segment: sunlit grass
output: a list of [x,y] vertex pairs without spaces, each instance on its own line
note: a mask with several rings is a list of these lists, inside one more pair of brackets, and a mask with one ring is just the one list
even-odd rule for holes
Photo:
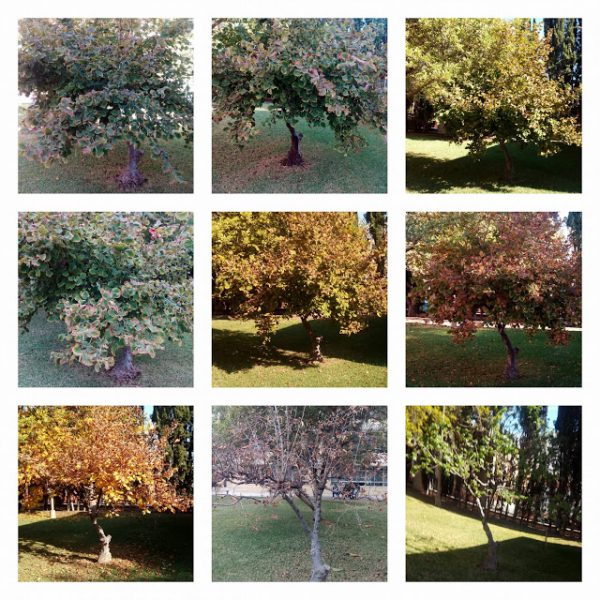
[[[281,501],[267,505],[246,500],[234,505],[229,498],[214,503],[212,524],[213,538],[213,581],[308,581],[310,574],[310,543],[297,518],[287,504]],[[385,503],[357,501],[324,501],[321,539],[323,559],[332,568],[329,581],[387,581],[387,507]],[[301,509],[309,520],[308,510],[303,505]]]
[[406,187],[408,192],[423,193],[581,193],[581,148],[567,148],[555,156],[549,157],[540,157],[533,148],[510,144],[509,149],[513,159],[515,171],[514,179],[510,182],[503,180],[504,158],[499,146],[493,146],[477,159],[468,155],[467,144],[453,144],[443,137],[432,135],[409,135],[406,140]]
[[272,350],[266,354],[261,347],[253,321],[226,319],[213,319],[213,385],[219,387],[381,387],[387,385],[387,321],[383,319],[373,321],[370,327],[360,333],[349,336],[340,334],[336,325],[326,321],[317,321],[312,325],[318,334],[323,336],[322,351],[325,357],[324,362],[315,365],[308,362],[310,346],[308,337],[298,318],[280,321],[272,340]]
[[462,513],[444,508],[437,508],[423,499],[406,496],[406,575],[408,581],[581,581],[581,543],[552,537],[545,543],[544,535],[515,527],[509,522],[495,521],[491,526],[494,538],[498,544],[498,569],[495,573],[484,570],[481,565],[485,556],[487,540],[480,521],[475,513]]

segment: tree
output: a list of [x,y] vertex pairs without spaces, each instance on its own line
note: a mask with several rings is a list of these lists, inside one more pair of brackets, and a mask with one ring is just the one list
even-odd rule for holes
[[476,156],[493,144],[499,144],[505,159],[504,177],[511,180],[514,173],[513,161],[508,148],[508,143],[532,144],[543,156],[557,152],[565,145],[581,145],[581,134],[578,120],[572,113],[579,100],[580,90],[548,76],[551,47],[548,39],[540,38],[538,27],[531,28],[528,20],[480,19],[409,19],[406,25],[407,51],[407,101],[411,104],[422,98],[434,105],[436,121],[443,123],[450,140],[459,143],[468,142],[468,150]]
[[236,316],[254,319],[263,344],[267,344],[278,320],[298,315],[311,341],[311,361],[322,361],[321,347],[322,336],[316,334],[311,325],[312,318],[329,318],[339,323],[342,333],[353,333],[365,328],[371,318],[384,314],[386,310],[386,278],[378,270],[379,251],[375,248],[354,213],[214,213],[213,218],[213,296],[226,304]]
[[[255,484],[266,488],[272,501],[281,498],[290,506],[310,541],[310,551],[312,566],[310,581],[325,581],[331,569],[322,559],[320,530],[323,513],[323,494],[331,477],[351,477],[360,469],[377,463],[377,453],[386,450],[386,409],[362,407],[272,407],[244,407],[229,409],[223,407],[216,409],[213,430],[213,480]],[[307,520],[298,505],[299,501],[310,509],[311,519]]]
[[549,39],[551,48],[548,72],[553,79],[560,80],[574,88],[582,84],[582,20],[578,18],[543,18],[544,35]]
[[20,41],[19,52],[19,91],[32,99],[23,123],[26,139],[23,149],[26,156],[45,165],[56,160],[65,160],[76,147],[83,153],[100,157],[106,154],[119,142],[127,143],[129,164],[117,179],[123,188],[138,188],[145,180],[138,167],[145,144],[150,148],[152,157],[162,161],[162,170],[178,182],[182,181],[160,140],[184,137],[186,143],[192,141],[193,121],[193,101],[190,86],[192,55],[189,47],[193,21],[185,19],[24,19],[19,22]]
[[[427,469],[439,468],[447,474],[459,477],[475,501],[488,543],[486,556],[483,565],[484,569],[495,571],[497,567],[497,545],[489,524],[489,518],[495,496],[511,497],[512,493],[505,484],[506,480],[505,466],[506,458],[515,452],[513,440],[504,429],[503,420],[506,408],[501,407],[465,406],[463,407],[445,407],[445,412],[436,411],[434,419],[430,419],[417,428],[407,426],[407,432],[418,432],[418,436],[410,440],[414,450],[411,455],[413,470],[422,468]],[[412,415],[407,406],[407,422]]]
[[[74,406],[68,407],[36,406],[19,408],[19,490],[26,495],[33,487],[47,484],[46,473],[52,473],[53,491],[60,489],[73,491],[81,498],[100,542],[99,564],[111,563],[110,544],[113,536],[106,534],[99,520],[104,515],[116,515],[125,507],[136,507],[143,512],[186,509],[191,505],[191,496],[179,496],[171,480],[172,470],[165,458],[165,440],[147,428],[141,408],[120,406]],[[49,444],[61,450],[58,456],[54,450],[48,455],[45,451]]]
[[216,122],[228,118],[226,127],[234,141],[242,147],[255,132],[255,111],[267,102],[273,121],[283,120],[290,132],[291,144],[287,157],[281,162],[286,166],[302,165],[303,161],[299,146],[303,134],[295,129],[300,118],[312,126],[330,126],[340,148],[344,152],[359,150],[366,143],[356,130],[361,124],[375,127],[385,134],[387,113],[387,22],[382,19],[214,19],[213,24],[212,76],[213,94],[213,115]]
[[157,434],[164,439],[166,454],[169,465],[174,471],[171,479],[178,492],[193,496],[193,406],[154,406],[151,418],[156,428]]
[[563,532],[571,522],[580,520],[581,511],[582,489],[581,485],[582,467],[582,411],[581,406],[559,406],[557,419],[555,423],[556,434],[555,445],[555,458],[556,488],[551,491],[557,508],[554,519]]
[[168,339],[180,343],[183,334],[191,330],[193,317],[192,286],[193,252],[193,232],[192,215],[185,213],[22,213],[19,217],[19,323],[24,332],[33,316],[40,308],[52,320],[62,320],[67,330],[61,337],[65,348],[51,355],[58,364],[80,363],[97,371],[108,371],[118,381],[134,380],[140,373],[133,361],[136,355],[154,356]]
[[505,377],[512,380],[518,377],[517,360],[519,349],[512,345],[506,327],[523,327],[531,334],[544,330],[553,344],[568,343],[567,327],[579,324],[581,319],[581,255],[573,250],[556,213],[522,213],[408,213],[407,218],[407,231],[413,231],[413,243],[407,247],[407,263],[414,286],[410,292],[413,297],[428,299],[428,315],[437,323],[451,322],[450,332],[458,343],[474,336],[478,323],[496,327],[507,353]]
[[387,213],[381,212],[365,212],[365,220],[368,226],[369,233],[375,247],[379,252],[378,268],[380,274],[385,275],[387,272],[387,238],[388,234],[387,221]]

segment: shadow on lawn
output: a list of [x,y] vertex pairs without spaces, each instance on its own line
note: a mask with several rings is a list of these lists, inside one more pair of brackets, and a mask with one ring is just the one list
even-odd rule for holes
[[[52,562],[61,562],[65,559],[82,560],[92,563],[96,563],[94,559],[79,553],[86,552],[93,555],[97,546],[97,542],[94,530],[89,518],[84,513],[72,513],[66,517],[62,516],[58,519],[48,519],[19,526],[19,554],[31,554],[45,558]],[[52,550],[52,548],[66,550],[71,555],[66,555],[62,552]]]
[[[102,518],[102,524],[107,534],[112,535],[111,551],[114,559],[122,558],[137,563],[140,568],[160,565],[165,577],[171,572],[192,573],[193,567],[193,517],[191,513],[178,513],[174,515],[154,514],[150,515],[124,514],[118,519]],[[96,565],[96,557],[99,550],[97,535],[86,512],[76,512],[71,514],[62,514],[56,519],[47,519],[19,525],[18,532],[19,556],[34,555],[47,560],[51,563],[62,563],[72,559]]]
[[[272,346],[267,352],[262,348],[257,335],[244,332],[213,328],[212,333],[212,361],[214,366],[228,373],[250,370],[255,367],[281,366],[296,369],[317,368],[309,359],[310,344],[306,333],[302,324],[294,324],[277,330],[272,340]],[[340,334],[335,325],[325,320],[313,321],[312,326],[316,333],[323,336],[322,351],[326,361],[331,358],[377,366],[387,366],[387,318],[375,319],[368,328],[359,333],[348,336]]]
[[[487,544],[446,551],[414,553],[406,552],[406,581],[581,581],[582,552],[580,547],[553,543],[555,536],[548,537],[548,543],[524,535],[508,540],[497,541],[498,569],[494,572],[484,570],[482,565],[487,549]],[[516,524],[492,518],[490,522],[493,526],[522,532],[532,531]],[[475,514],[454,506],[445,505],[442,509],[473,519],[481,527],[479,517]],[[407,494],[426,504],[433,505],[433,499],[425,498],[411,490],[407,490]],[[486,535],[481,528],[481,535],[484,540]]]
[[[430,155],[406,152],[406,187],[410,193],[437,193],[447,191],[455,187],[462,188],[475,188],[494,193],[502,192],[509,193],[516,187],[548,190],[565,193],[581,193],[581,152],[574,148],[566,148],[555,156],[549,157],[539,157],[533,148],[528,147],[522,148],[515,144],[510,144],[509,148],[515,168],[515,177],[509,183],[502,178],[504,159],[502,152],[497,144],[492,146],[478,159],[468,155],[453,159],[439,159]],[[410,140],[449,143],[446,139],[425,135],[409,135]]]

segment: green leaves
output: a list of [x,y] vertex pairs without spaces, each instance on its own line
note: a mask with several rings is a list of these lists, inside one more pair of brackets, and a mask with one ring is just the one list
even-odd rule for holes
[[434,107],[436,120],[444,125],[447,134],[456,142],[468,141],[471,152],[479,153],[492,144],[513,141],[535,145],[543,156],[556,152],[562,144],[581,145],[581,130],[573,111],[579,101],[581,91],[548,77],[550,46],[548,40],[540,38],[537,28],[525,27],[519,20],[469,19],[409,19],[406,24],[407,46],[407,97],[410,107],[424,99]]
[[192,326],[193,283],[191,276],[193,265],[193,226],[191,214],[182,213],[22,213],[19,219],[19,310],[20,324],[23,330],[37,309],[42,308],[51,316],[58,316],[65,324],[64,349],[53,354],[54,360],[62,364],[80,363],[98,370],[108,370],[113,366],[115,352],[124,345],[130,345],[134,354],[155,355],[167,339],[178,341],[184,331],[190,331]]
[[[72,19],[67,22],[59,19],[24,19],[20,21],[19,76],[19,91],[33,99],[22,125],[26,140],[23,151],[28,158],[45,164],[66,158],[76,146],[85,154],[101,157],[111,150],[116,142],[123,141],[139,145],[145,140],[150,140],[155,148],[159,138],[183,137],[188,143],[193,138],[193,99],[189,84],[191,76],[192,56],[190,48],[191,21],[187,19]],[[172,168],[164,154],[163,164]],[[181,178],[174,173],[173,180]]]
[[289,121],[302,118],[314,125],[328,123],[335,132],[337,140],[347,151],[358,149],[351,134],[361,122],[386,132],[387,106],[386,83],[387,73],[385,20],[364,21],[347,19],[254,19],[236,20],[216,19],[213,24],[213,114],[215,120],[231,119],[228,129],[237,144],[244,145],[253,134],[255,110],[267,102],[274,118],[284,118]]

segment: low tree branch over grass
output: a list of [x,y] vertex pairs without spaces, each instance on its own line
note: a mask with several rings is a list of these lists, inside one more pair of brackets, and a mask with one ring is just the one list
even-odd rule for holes
[[295,129],[298,119],[303,119],[310,125],[329,126],[334,132],[339,149],[344,152],[357,151],[364,146],[364,140],[356,130],[360,124],[372,126],[385,133],[387,124],[387,21],[380,19],[214,19],[213,24],[213,40],[212,69],[214,119],[219,121],[227,117],[231,120],[227,127],[233,139],[242,147],[253,134],[255,126],[254,112],[267,101],[274,121],[280,119],[286,123],[290,137],[290,150],[282,162],[285,166],[300,166],[303,162],[300,145],[303,134]]
[[[332,567],[323,561],[321,546],[321,528],[323,516],[323,494],[331,477],[351,477],[362,468],[378,464],[377,452],[387,451],[386,410],[363,407],[248,407],[230,408],[220,407],[215,410],[213,422],[213,482],[259,485],[267,491],[271,500],[282,498],[290,507],[310,542],[311,575],[309,581],[322,582],[327,580]],[[307,520],[299,507],[298,500],[311,511]]]
[[146,180],[138,168],[143,154],[141,146],[149,143],[152,158],[162,161],[162,170],[178,183],[183,182],[161,140],[180,138],[192,143],[193,127],[193,99],[189,85],[192,61],[190,46],[192,22],[188,19],[24,19],[19,22],[19,92],[33,99],[22,124],[26,133],[23,151],[27,157],[43,164],[66,160],[75,147],[83,153],[100,157],[112,150],[117,141],[125,141],[128,147],[128,164],[117,180],[124,189],[139,188]]

